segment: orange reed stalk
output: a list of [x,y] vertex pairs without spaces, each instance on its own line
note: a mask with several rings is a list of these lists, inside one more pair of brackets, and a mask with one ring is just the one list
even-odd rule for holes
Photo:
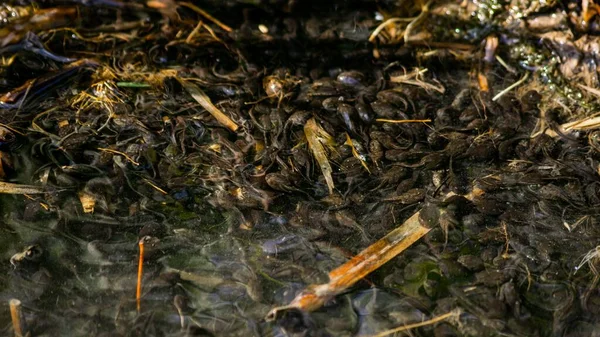
[[307,311],[313,311],[319,308],[327,301],[338,295],[406,249],[430,231],[433,225],[420,220],[420,211],[409,218],[400,226],[381,239],[365,249],[347,262],[329,273],[329,283],[317,285],[310,285],[302,292],[288,305],[274,308],[268,313],[266,320],[270,321],[276,319],[279,312],[291,309],[297,309]]
[[15,337],[24,337],[21,319],[21,301],[17,299],[11,299],[9,302],[10,311],[11,315],[12,323],[14,331]]
[[137,276],[136,299],[136,307],[139,314],[141,307],[141,301],[142,279],[143,273],[144,251],[144,238],[143,238],[138,242],[139,250],[138,275]]

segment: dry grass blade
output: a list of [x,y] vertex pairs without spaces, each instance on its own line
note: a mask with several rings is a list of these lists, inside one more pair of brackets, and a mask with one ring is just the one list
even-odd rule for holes
[[191,9],[204,17],[208,20],[214,23],[225,31],[230,32],[232,31],[232,28],[224,24],[217,19],[215,18],[205,11],[191,3],[187,2],[180,2],[179,5],[190,8]]
[[415,120],[401,120],[383,119],[376,119],[377,122],[394,123],[398,124],[409,123],[427,123],[431,122],[431,119]]
[[[589,117],[581,119],[576,121],[565,123],[560,126],[560,132],[568,132],[574,130],[583,130],[583,131],[596,129],[600,128],[600,115],[595,117]],[[558,135],[556,132],[550,129],[548,129],[544,132],[548,135],[552,137],[557,137]],[[537,135],[540,133],[536,133],[532,137]]]
[[79,117],[82,111],[85,111],[93,107],[98,107],[104,110],[108,113],[108,117],[106,121],[98,130],[99,131],[105,128],[115,116],[115,112],[114,105],[120,103],[124,103],[124,99],[125,95],[121,92],[113,80],[102,80],[95,83],[87,90],[82,92],[76,96],[71,105],[76,108],[77,106],[76,119],[79,123]]
[[516,82],[511,85],[502,91],[492,98],[492,101],[496,101],[504,95],[513,89],[517,87],[523,83],[528,79],[529,75],[529,73],[525,73],[525,75],[520,79]]
[[186,80],[177,77],[177,79],[188,93],[205,109],[222,124],[229,129],[234,132],[240,127],[226,115],[213,105],[210,99],[199,87],[192,83]]
[[145,182],[159,192],[164,195],[165,195],[169,194],[163,189],[159,187],[155,184],[149,180],[148,179],[144,179],[144,183]]
[[576,85],[594,95],[598,97],[600,97],[600,90],[599,90],[595,88],[578,83]]
[[[369,42],[374,43],[379,36],[381,42],[389,44],[394,44],[404,40],[405,44],[410,42],[411,34],[415,27],[425,20],[429,12],[429,8],[431,1],[424,4],[420,1],[409,2],[415,7],[420,7],[419,15],[415,17],[403,18],[394,17],[388,19],[382,23],[373,31],[368,40]],[[396,26],[402,23],[406,23],[405,27]]]
[[429,8],[432,2],[431,0],[421,6],[421,11],[419,15],[407,25],[406,29],[405,29],[403,37],[404,37],[404,42],[407,44],[411,42],[411,38],[412,32],[415,28],[418,25],[425,21],[429,13]]
[[423,74],[429,70],[427,69],[416,68],[410,72],[403,75],[393,76],[390,77],[390,82],[397,83],[407,84],[421,87],[428,92],[432,91],[436,91],[442,94],[445,93],[445,88],[440,83],[435,80],[436,84],[432,84],[424,81],[423,78]]
[[420,77],[427,72],[428,72],[428,68],[414,68],[411,72],[407,72],[405,68],[403,66],[404,73],[403,75],[391,76],[390,79],[391,82],[399,83],[403,83],[406,81],[412,80],[418,77]]
[[304,132],[310,148],[322,171],[329,189],[330,194],[333,193],[334,185],[332,174],[332,168],[327,157],[327,151],[325,146],[331,146],[334,144],[333,137],[327,133],[324,129],[317,124],[314,118],[312,118],[304,125]]
[[185,41],[186,43],[190,44],[192,41],[194,36],[198,33],[200,29],[203,25],[203,23],[204,22],[200,21],[198,23],[192,31],[188,36]]
[[456,309],[428,320],[417,323],[409,324],[382,332],[375,335],[369,337],[382,337],[386,336],[400,332],[409,330],[425,326],[434,324],[444,320],[451,319],[455,319],[459,317],[461,313],[460,309]]
[[346,135],[346,141],[344,144],[349,146],[351,149],[353,156],[359,160],[361,164],[366,170],[368,173],[372,173],[371,172],[368,167],[366,161],[365,156],[360,154],[359,153],[356,148],[353,141],[348,134],[347,132]]
[[591,118],[587,118],[580,120],[563,124],[561,126],[565,131],[574,130],[588,130],[593,129],[600,128],[600,117],[589,117]]
[[38,186],[30,185],[24,185],[5,182],[0,182],[0,194],[37,194],[49,192],[46,188]]
[[373,31],[368,40],[370,42],[374,42],[379,34],[387,27],[393,24],[407,22],[409,23],[416,19],[416,17],[412,17],[414,18],[391,18],[387,20],[382,23]]
[[409,218],[400,226],[375,243],[365,249],[346,263],[332,271],[329,274],[330,281],[326,284],[316,285],[310,285],[293,300],[289,305],[275,308],[268,313],[267,320],[271,320],[275,319],[280,311],[293,308],[308,311],[316,310],[333,297],[343,292],[370,273],[378,268],[405,250],[431,230],[431,227],[427,227],[422,224],[420,220],[420,211]]
[[600,246],[597,246],[586,253],[582,259],[580,263],[575,269],[574,275],[575,274],[583,267],[583,265],[587,263],[589,266],[594,275],[598,275],[599,274],[594,262],[597,262],[598,258],[600,255]]

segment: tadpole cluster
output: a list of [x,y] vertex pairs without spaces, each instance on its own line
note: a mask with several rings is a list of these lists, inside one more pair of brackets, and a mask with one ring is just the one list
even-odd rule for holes
[[[598,329],[598,221],[600,212],[600,134],[593,112],[598,92],[595,44],[597,9],[574,2],[486,1],[404,3],[364,0],[324,2],[310,1],[74,1],[10,1],[0,7],[0,253],[0,298],[22,300],[24,327],[34,336],[367,336],[460,308],[459,319],[413,330],[417,336],[566,336]],[[264,322],[270,307],[287,303],[306,285],[326,282],[330,271],[396,227],[423,207],[435,207],[437,227],[415,245],[314,314],[292,311],[274,323]],[[140,239],[145,243],[140,309],[135,306],[136,274]],[[8,335],[12,330],[7,308],[0,311],[0,329]]]

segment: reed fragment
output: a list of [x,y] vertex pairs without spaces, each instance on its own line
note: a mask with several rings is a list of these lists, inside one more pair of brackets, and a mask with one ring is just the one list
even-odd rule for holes
[[365,249],[349,261],[329,273],[329,283],[317,285],[309,285],[304,291],[297,295],[289,305],[274,308],[268,314],[265,320],[270,321],[275,320],[280,312],[292,309],[297,309],[305,311],[315,311],[329,300],[345,291],[366,276],[408,248],[432,229],[432,224],[420,218],[422,210],[415,213],[400,226],[389,233],[384,237]]

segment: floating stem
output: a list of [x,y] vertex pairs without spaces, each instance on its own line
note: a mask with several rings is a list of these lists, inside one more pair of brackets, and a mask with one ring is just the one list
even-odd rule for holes
[[384,237],[365,249],[349,261],[329,273],[329,283],[319,285],[310,285],[302,292],[288,305],[272,309],[265,318],[270,321],[277,318],[279,312],[291,309],[297,309],[307,311],[315,311],[330,299],[341,293],[372,272],[408,248],[431,230],[431,226],[422,223],[420,217],[421,210],[414,214],[399,227],[390,232]]
[[142,279],[143,273],[144,251],[144,242],[145,238],[142,238],[139,242],[138,244],[139,248],[139,253],[138,272],[137,276],[136,299],[136,306],[138,313],[140,312],[141,308],[141,301]]
[[11,299],[9,302],[10,311],[11,315],[12,323],[14,331],[15,337],[22,337],[24,336],[23,332],[23,328],[21,318],[21,301],[17,299]]

